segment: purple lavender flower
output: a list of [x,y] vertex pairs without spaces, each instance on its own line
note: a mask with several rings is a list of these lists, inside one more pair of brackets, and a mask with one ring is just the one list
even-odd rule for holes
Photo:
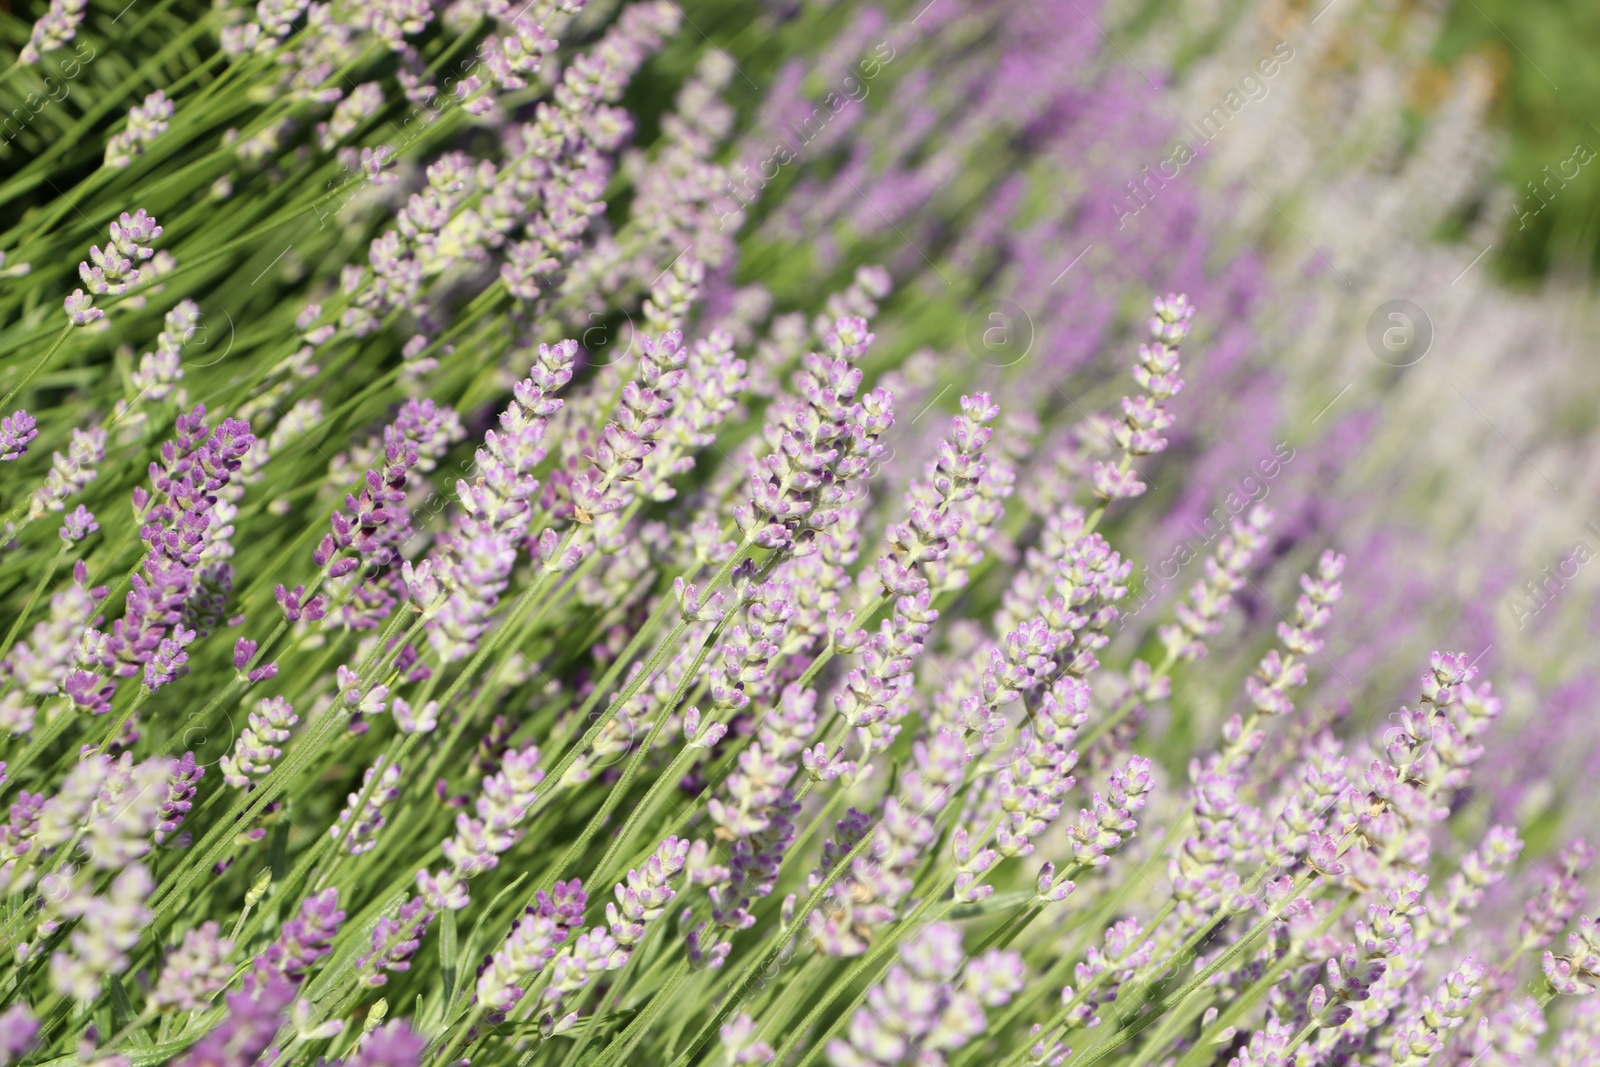
[[641,869],[630,869],[623,881],[614,886],[615,901],[607,903],[605,912],[611,935],[617,944],[629,951],[643,939],[647,923],[661,915],[676,894],[670,883],[683,870],[690,846],[689,841],[670,836],[661,842]]
[[[376,836],[385,824],[383,806],[399,798],[401,770],[398,764],[390,763],[382,769],[378,785],[366,799],[359,813],[354,810],[363,792],[372,781],[377,767],[368,767],[363,777],[361,789],[349,795],[347,806],[330,829],[330,835],[336,839],[343,838],[343,847],[348,854],[356,855],[369,851],[377,845]],[[353,820],[354,825],[347,829]]]
[[438,578],[449,585],[448,600],[430,605],[429,641],[448,660],[460,659],[473,652],[509,579],[518,547],[528,537],[531,511],[539,486],[533,474],[546,455],[544,439],[549,418],[562,408],[562,401],[551,396],[570,380],[578,347],[575,341],[564,341],[554,346],[540,345],[539,356],[528,377],[516,385],[513,402],[499,415],[500,431],[488,430],[482,447],[475,452],[476,479],[456,485],[461,504],[451,531],[438,550]]
[[1105,795],[1094,793],[1090,808],[1080,810],[1076,823],[1068,828],[1075,863],[1091,866],[1101,866],[1109,862],[1109,854],[1124,845],[1132,836],[1137,824],[1133,816],[1142,809],[1152,784],[1150,775],[1151,763],[1144,757],[1132,756],[1125,765],[1110,775]]
[[35,624],[25,639],[18,641],[0,665],[0,679],[6,682],[5,691],[0,693],[0,728],[13,735],[23,734],[32,729],[35,714],[28,697],[61,692],[77,661],[77,652],[86,627],[93,627],[99,623],[98,606],[108,592],[104,587],[88,587],[87,566],[80,560],[74,564],[72,584],[52,596],[47,618]]
[[[366,469],[360,491],[345,497],[345,510],[334,512],[331,518],[332,531],[321,540],[312,558],[336,587],[347,590],[339,621],[353,630],[376,629],[398,601],[400,548],[412,536],[411,515],[405,499],[413,468],[425,469],[436,460],[443,442],[456,434],[453,414],[428,402],[412,402],[403,407],[393,422],[384,428],[382,466]],[[300,609],[296,595],[279,594],[287,612]]]
[[1176,608],[1177,624],[1161,627],[1160,635],[1168,650],[1180,660],[1194,660],[1206,655],[1205,638],[1214,636],[1221,631],[1221,620],[1231,605],[1233,596],[1244,584],[1247,572],[1254,559],[1267,545],[1266,530],[1273,520],[1272,511],[1257,505],[1246,517],[1233,519],[1229,531],[1221,538],[1215,551],[1205,562],[1205,577],[1193,586],[1187,600]]
[[990,425],[1001,413],[987,392],[961,397],[961,413],[953,419],[950,438],[940,442],[938,457],[930,464],[926,478],[914,484],[907,495],[908,520],[891,526],[886,533],[889,550],[876,561],[875,569],[885,596],[916,595],[929,587],[926,569],[944,559],[952,542],[961,532],[966,504],[975,497],[987,471],[984,452],[994,433]]
[[428,1042],[426,1037],[413,1031],[406,1022],[396,1019],[364,1035],[354,1054],[345,1060],[345,1067],[419,1067]]
[[20,458],[26,453],[28,444],[37,437],[36,420],[24,410],[20,409],[0,419],[0,461],[12,461]]
[[355,966],[360,981],[366,986],[376,988],[388,983],[387,972],[406,972],[434,915],[420,897],[412,897],[402,904],[394,917],[386,916],[380,918],[372,933],[370,951],[358,959]]
[[304,899],[298,915],[284,924],[277,938],[256,961],[254,971],[268,982],[273,975],[279,975],[295,983],[301,982],[316,963],[331,952],[331,943],[346,915],[340,908],[337,888],[330,887]]
[[49,968],[52,985],[58,993],[88,1004],[99,996],[104,978],[124,971],[131,962],[128,954],[136,945],[151,916],[147,903],[155,884],[147,868],[141,863],[127,863],[111,882],[103,896],[81,886],[59,891],[52,885],[45,890],[53,914],[77,919],[66,948],[52,953]]
[[730,1063],[738,1067],[770,1064],[776,1054],[770,1044],[755,1039],[756,1027],[753,1018],[747,1014],[740,1014],[720,1028],[719,1035],[723,1050]]
[[1560,852],[1558,869],[1551,873],[1535,898],[1528,902],[1520,928],[1521,942],[1525,949],[1539,949],[1549,945],[1582,905],[1587,894],[1579,878],[1593,864],[1595,852],[1583,839],[1575,839]]
[[585,896],[577,879],[567,883],[558,882],[549,894],[539,890],[535,901],[513,925],[505,941],[486,961],[478,976],[476,994],[478,1003],[492,1013],[508,1013],[524,996],[527,984],[537,977],[556,956],[560,947],[582,922]]
[[647,458],[640,476],[642,495],[652,500],[662,501],[674,499],[678,493],[670,481],[693,469],[696,461],[691,451],[713,445],[717,428],[736,410],[739,398],[748,384],[747,363],[735,356],[733,335],[720,328],[690,347],[685,372],[688,383],[663,429],[661,445]]
[[[98,246],[91,246],[90,257],[94,265],[85,262],[79,264],[79,275],[91,295],[121,295],[142,279],[137,264],[151,259],[155,252],[148,243],[161,235],[163,229],[141,208],[132,215],[125,213],[110,224],[110,240],[103,250]],[[75,291],[71,299],[79,298],[80,292]]]
[[185,752],[173,767],[167,783],[166,797],[161,806],[159,821],[153,835],[154,840],[160,844],[176,831],[191,808],[200,781],[205,775],[205,769],[197,764],[193,752]]
[[455,835],[441,846],[450,867],[431,874],[423,869],[416,876],[420,892],[431,908],[461,910],[470,902],[465,880],[498,866],[500,854],[508,850],[521,837],[520,823],[524,820],[545,777],[539,766],[540,749],[531,745],[523,750],[507,753],[498,771],[485,780],[474,808],[476,819],[463,812],[457,816]]
[[31,1051],[36,1043],[40,1025],[27,1004],[18,1001],[0,1014],[0,1067],[9,1067]]
[[1194,310],[1184,295],[1171,294],[1154,302],[1155,314],[1148,322],[1153,341],[1140,347],[1141,362],[1133,369],[1133,377],[1147,394],[1122,400],[1123,418],[1113,429],[1113,437],[1125,457],[1117,468],[1106,462],[1097,462],[1092,470],[1096,495],[1107,501],[1138,496],[1147,490],[1144,481],[1131,467],[1132,458],[1158,453],[1166,448],[1167,440],[1161,433],[1172,425],[1172,416],[1161,405],[1181,390],[1183,383],[1179,375],[1179,347],[1189,332]]
[[1395,1067],[1420,1067],[1431,1062],[1443,1050],[1446,1037],[1464,1022],[1469,1010],[1483,990],[1484,969],[1468,957],[1442,980],[1431,997],[1424,997],[1414,1014],[1401,1023],[1395,1034],[1391,1050]]
[[160,401],[171,395],[177,382],[183,378],[182,355],[184,346],[194,333],[201,320],[199,307],[191,300],[184,300],[167,312],[154,351],[142,354],[138,368],[131,375],[132,383],[144,399]]
[[654,450],[675,404],[688,357],[680,332],[672,331],[654,339],[640,335],[637,377],[623,386],[613,418],[604,425],[597,441],[584,448],[582,454],[571,458],[568,469],[550,480],[559,500],[553,511],[559,517],[585,523],[622,509],[632,497],[631,485],[638,480],[646,459]]
[[69,546],[78,544],[99,529],[95,516],[80,504],[64,518],[59,534],[63,542]]
[[267,1050],[284,1019],[285,1013],[295,997],[295,985],[278,974],[248,974],[244,988],[226,996],[227,1011],[222,1020],[185,1054],[173,1061],[175,1067],[250,1067]]
[[118,758],[93,753],[81,759],[67,773],[58,792],[40,809],[35,841],[39,847],[48,849],[75,841],[94,868],[105,871],[116,870],[148,854],[153,835],[162,818],[162,806],[176,761],[159,757],[136,765],[130,752]]
[[[154,691],[184,673],[185,647],[197,637],[199,627],[183,623],[201,621],[195,607],[203,602],[206,571],[200,566],[219,491],[230,482],[255,439],[245,422],[228,418],[210,432],[203,421],[206,408],[199,404],[191,413],[177,417],[175,438],[162,445],[161,462],[150,464],[151,491],[136,488],[133,501],[143,521],[140,533],[149,550],[126,598],[126,610],[107,636],[105,658],[96,664],[124,677],[143,673],[146,685]],[[231,567],[223,563],[219,579],[231,587]]]
[[808,353],[794,381],[794,395],[774,403],[762,433],[770,451],[749,474],[749,500],[737,508],[734,515],[745,537],[766,548],[808,550],[811,538],[837,521],[839,509],[855,496],[857,482],[883,450],[877,439],[892,425],[891,398],[884,390],[874,390],[859,402],[855,397],[864,377],[855,364],[874,338],[860,318],[840,318],[828,339],[828,354]]
[[1084,1027],[1099,1026],[1098,1006],[1116,1001],[1120,987],[1154,959],[1157,942],[1144,936],[1147,932],[1137,919],[1127,919],[1112,925],[1105,933],[1103,948],[1091,947],[1084,960],[1075,967],[1074,974],[1082,993],[1069,986],[1062,988],[1061,999],[1062,1005],[1072,1005],[1065,1018],[1070,1025]]
[[910,763],[901,775],[894,793],[884,801],[882,817],[872,831],[873,841],[845,875],[840,877],[808,920],[808,930],[818,951],[835,956],[854,956],[866,951],[871,930],[895,920],[898,908],[913,889],[913,875],[937,835],[937,819],[949,803],[955,788],[961,783],[972,754],[957,730],[943,725],[935,734],[912,743]]

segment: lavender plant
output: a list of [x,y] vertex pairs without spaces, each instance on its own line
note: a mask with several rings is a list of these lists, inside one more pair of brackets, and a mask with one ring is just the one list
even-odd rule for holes
[[[1383,731],[1354,728],[1318,698],[1363,560],[1262,508],[1231,508],[1173,606],[1133,592],[1151,543],[1235,455],[1203,428],[1273,406],[1252,368],[1248,308],[1261,281],[1250,256],[1206,263],[1212,216],[1175,190],[1149,220],[1161,239],[1121,239],[1118,216],[1059,201],[1051,165],[1090,144],[1140,143],[1147,101],[1105,57],[1090,12],[973,1],[816,11],[563,1],[162,3],[119,13],[68,1],[0,20],[11,50],[0,89],[27,117],[2,149],[0,355],[4,626],[1,650],[0,1064],[671,1065],[1463,1063],[1593,1059],[1600,937],[1583,911],[1588,845],[1528,860],[1522,826],[1485,824],[1472,771],[1497,742],[1502,703],[1467,653],[1436,652]],[[1063,237],[1108,245],[1057,305],[1040,301],[1040,268]],[[998,299],[1036,302],[1021,354],[987,334]],[[1475,917],[1505,898],[1524,913],[1501,931]]]

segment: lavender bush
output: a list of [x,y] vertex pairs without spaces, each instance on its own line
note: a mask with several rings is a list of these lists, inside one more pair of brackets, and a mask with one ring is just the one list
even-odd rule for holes
[[[1544,849],[1474,771],[1556,761],[1549,736],[1513,742],[1477,647],[1416,657],[1397,693],[1385,643],[1423,618],[1430,583],[1388,592],[1375,538],[1327,499],[1328,473],[1359,454],[1371,411],[1300,424],[1258,324],[1299,297],[1269,286],[1262,258],[1232,238],[1228,196],[1179,182],[1129,208],[1125,161],[1156,157],[1173,134],[1158,85],[1119,60],[1092,4],[938,0],[899,7],[460,0],[100,7],[60,0],[26,18],[4,13],[0,457],[4,831],[0,833],[0,1064],[427,1064],[1244,1065],[1600,1063],[1600,931],[1583,910],[1592,849],[1580,839]],[[1348,714],[1354,700],[1382,702],[1375,724]]]

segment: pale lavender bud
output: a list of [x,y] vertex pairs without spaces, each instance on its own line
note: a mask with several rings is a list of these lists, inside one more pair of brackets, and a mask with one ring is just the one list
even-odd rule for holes
[[1441,981],[1431,997],[1424,997],[1416,1011],[1398,1025],[1391,1049],[1392,1063],[1397,1067],[1424,1067],[1443,1049],[1446,1037],[1464,1022],[1470,1008],[1483,990],[1484,969],[1470,958],[1464,960]]
[[1575,839],[1559,855],[1559,869],[1546,876],[1546,883],[1535,898],[1527,904],[1521,926],[1522,943],[1527,948],[1542,948],[1551,943],[1582,905],[1587,894],[1579,878],[1593,863],[1594,851],[1583,839]]
[[463,812],[457,815],[455,835],[440,847],[451,868],[431,874],[419,870],[417,877],[419,888],[431,908],[461,910],[470,900],[464,880],[497,867],[500,856],[521,837],[520,823],[524,820],[545,777],[538,765],[541,750],[536,746],[506,753],[499,770],[484,780],[481,793],[474,805],[475,818]]
[[513,925],[506,939],[479,972],[476,990],[478,1004],[492,1013],[509,1012],[522,999],[528,984],[544,970],[560,951],[559,947],[581,923],[585,896],[578,880],[557,884],[549,895],[539,890],[535,901]]
[[724,1053],[730,1063],[739,1067],[754,1065],[761,1067],[772,1062],[776,1053],[770,1044],[755,1039],[756,1026],[750,1014],[741,1013],[720,1028],[719,1034]]
[[1022,961],[1017,952],[992,950],[968,962],[963,955],[959,932],[952,926],[936,922],[913,935],[900,946],[900,960],[867,995],[867,1005],[854,1013],[844,1037],[830,1041],[825,1052],[834,1067],[885,1067],[962,1048],[984,1033],[987,1023],[984,1008],[1004,1006],[1023,986]]
[[48,511],[60,511],[64,509],[66,499],[82,490],[98,476],[94,466],[105,458],[106,431],[96,426],[88,429],[73,428],[66,456],[58,452],[52,453],[52,466],[46,477],[45,483],[35,491],[30,501],[29,518],[38,518]]
[[43,54],[58,50],[75,37],[76,31],[83,20],[87,6],[87,0],[52,0],[46,13],[35,22],[28,41],[21,50],[17,58],[17,63],[29,65],[38,63]]
[[159,1011],[193,1012],[207,1008],[212,997],[226,986],[234,970],[228,959],[234,949],[233,941],[219,937],[220,927],[215,921],[209,921],[187,931],[181,944],[167,953],[166,962],[151,994],[151,1004]]
[[1228,1067],[1294,1067],[1296,1061],[1288,1052],[1293,1033],[1293,1028],[1274,1014],[1269,1019],[1266,1027],[1251,1034],[1249,1041],[1228,1063]]
[[166,314],[162,331],[158,335],[155,349],[141,356],[140,365],[131,375],[132,383],[145,399],[160,401],[172,393],[176,383],[183,378],[182,355],[184,346],[195,332],[201,320],[199,308],[192,300],[183,300]]
[[413,708],[409,702],[397,696],[391,704],[391,713],[401,733],[430,733],[438,726],[439,705],[437,700],[429,700],[421,708]]
[[377,112],[384,103],[383,87],[378,82],[368,82],[356,87],[337,104],[328,121],[317,124],[316,133],[318,145],[325,151],[331,151],[358,129],[364,121]]
[[51,982],[57,992],[86,1005],[99,997],[103,980],[126,969],[130,962],[128,952],[137,945],[142,931],[151,918],[147,903],[155,884],[148,870],[141,863],[128,863],[113,880],[103,897],[77,892],[55,906],[64,914],[78,918],[65,950],[52,953],[49,967]]
[[106,312],[93,306],[93,297],[76,288],[63,302],[63,308],[72,326],[84,327],[102,318]]
[[359,814],[354,811],[361,798],[361,794],[372,781],[377,767],[368,767],[364,774],[361,789],[348,795],[347,805],[328,832],[337,840],[342,837],[344,850],[352,855],[359,855],[376,847],[376,835],[386,823],[383,806],[399,798],[400,790],[401,767],[392,763],[383,768],[377,785],[365,799]]
[[151,142],[168,129],[168,121],[176,111],[174,105],[159,88],[147,96],[142,103],[130,109],[125,128],[112,136],[107,143],[104,162],[107,167],[118,169],[126,167],[134,157],[142,154]]
[[1504,878],[1520,854],[1522,843],[1514,829],[1507,826],[1491,827],[1477,848],[1462,859],[1460,869],[1446,881],[1443,895],[1429,894],[1426,898],[1426,918],[1425,929],[1435,944],[1442,944],[1468,924],[1470,914],[1482,900],[1486,891]]
[[614,887],[616,902],[606,904],[606,915],[611,934],[616,943],[629,950],[643,939],[646,923],[662,914],[675,895],[670,883],[683,869],[690,847],[688,840],[670,836],[661,842],[642,869],[630,869],[624,881]]
[[246,727],[240,734],[230,755],[224,756],[219,763],[226,783],[236,788],[249,788],[252,779],[265,776],[272,768],[273,763],[282,753],[281,745],[288,740],[292,727],[299,721],[293,707],[281,696],[259,699],[256,710],[250,713]]
[[1102,866],[1109,862],[1109,855],[1131,838],[1136,826],[1134,816],[1143,806],[1152,784],[1150,774],[1151,762],[1144,757],[1132,756],[1124,766],[1111,775],[1105,795],[1094,793],[1090,808],[1080,810],[1076,823],[1068,828],[1075,862],[1091,866]]
[[1558,995],[1579,997],[1591,995],[1596,991],[1595,987],[1582,980],[1586,975],[1577,961],[1565,956],[1559,957],[1549,951],[1544,951],[1542,958],[1542,969],[1549,988]]

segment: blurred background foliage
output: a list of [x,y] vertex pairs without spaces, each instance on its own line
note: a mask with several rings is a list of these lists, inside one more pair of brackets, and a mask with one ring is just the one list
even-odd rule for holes
[[[1490,117],[1506,133],[1506,148],[1499,175],[1517,199],[1497,262],[1503,280],[1528,283],[1554,271],[1589,276],[1600,263],[1600,168],[1585,164],[1573,180],[1538,199],[1530,187],[1546,179],[1546,166],[1557,171],[1579,146],[1600,151],[1600,132],[1594,121],[1600,112],[1600,5],[1569,0],[1459,0],[1450,7],[1434,55],[1446,67],[1471,53],[1490,57],[1499,76]],[[1418,85],[1418,105],[1428,103],[1429,85]]]

